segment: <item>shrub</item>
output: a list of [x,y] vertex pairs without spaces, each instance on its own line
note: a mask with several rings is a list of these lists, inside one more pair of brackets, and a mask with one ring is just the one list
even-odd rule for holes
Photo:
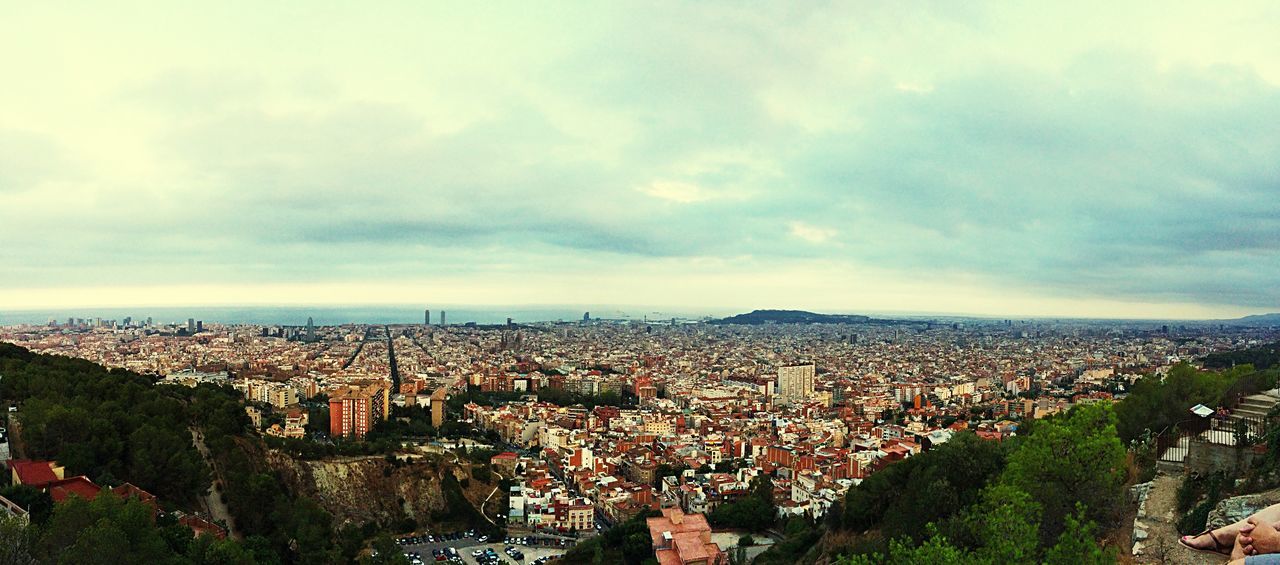
[[1199,499],[1203,493],[1203,481],[1198,477],[1191,474],[1187,474],[1178,488],[1176,494],[1177,509],[1181,512],[1187,512]]

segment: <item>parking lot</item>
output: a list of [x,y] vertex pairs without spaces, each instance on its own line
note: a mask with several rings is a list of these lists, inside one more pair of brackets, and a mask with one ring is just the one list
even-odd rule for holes
[[464,563],[471,565],[511,564],[516,565],[538,565],[564,553],[573,545],[574,541],[532,536],[509,537],[501,540],[489,540],[470,531],[448,534],[424,534],[398,537],[397,541],[406,555],[410,557],[413,564],[444,563]]

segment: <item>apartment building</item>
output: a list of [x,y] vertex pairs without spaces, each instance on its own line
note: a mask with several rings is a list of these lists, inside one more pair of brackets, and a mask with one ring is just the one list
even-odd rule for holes
[[814,394],[815,388],[816,365],[812,364],[785,366],[778,368],[778,382],[779,398],[782,404],[794,404],[806,401]]
[[330,435],[336,437],[346,437],[363,438],[377,422],[389,418],[390,406],[389,387],[384,383],[375,383],[368,385],[347,387],[334,392],[329,399],[330,421]]

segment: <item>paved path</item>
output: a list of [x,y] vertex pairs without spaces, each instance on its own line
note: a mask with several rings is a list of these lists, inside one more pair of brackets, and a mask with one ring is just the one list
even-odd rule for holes
[[[226,524],[231,537],[238,540],[243,539],[242,535],[237,529],[233,518],[223,499],[222,494],[216,490],[211,489],[210,493],[200,497],[202,504],[211,517]],[[194,427],[190,429],[194,444],[205,460],[213,475],[214,484],[225,484],[221,479],[217,469],[213,462],[202,435]]]
[[500,487],[495,487],[482,503],[480,508],[482,517],[483,517],[492,524],[496,526],[495,521],[489,518],[486,512],[488,502],[492,498],[495,493],[497,493]]
[[17,412],[8,413],[8,427],[7,425],[10,454],[10,457],[16,460],[27,459],[26,446],[21,436],[22,430],[22,426]]

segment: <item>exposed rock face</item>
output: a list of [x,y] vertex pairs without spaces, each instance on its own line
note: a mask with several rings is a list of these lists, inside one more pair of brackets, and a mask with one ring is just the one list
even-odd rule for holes
[[1229,498],[1219,502],[1209,514],[1207,523],[1209,528],[1218,528],[1238,521],[1247,518],[1257,511],[1280,502],[1280,489],[1276,489],[1259,493]]
[[380,458],[347,458],[313,461],[300,461],[275,451],[268,451],[266,457],[268,464],[280,474],[293,492],[313,499],[334,516],[335,524],[375,522],[387,523],[407,517],[422,521],[428,519],[431,513],[443,509],[445,500],[441,490],[442,466],[428,461],[403,464],[397,467]]

